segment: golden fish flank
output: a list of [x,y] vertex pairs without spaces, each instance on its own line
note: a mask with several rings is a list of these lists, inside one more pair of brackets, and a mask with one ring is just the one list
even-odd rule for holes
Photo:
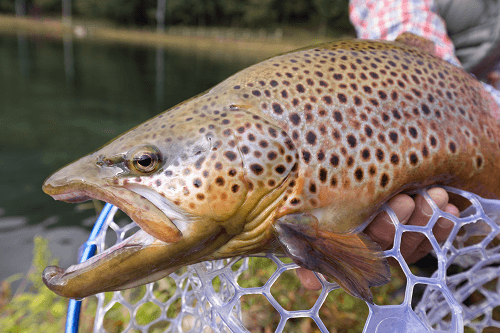
[[180,266],[205,260],[268,251],[284,251],[299,265],[326,274],[352,295],[371,301],[370,287],[388,282],[390,274],[381,250],[360,231],[382,204],[402,190],[436,183],[452,185],[492,198],[500,196],[499,160],[500,142],[499,110],[479,82],[466,73],[424,51],[432,49],[428,41],[406,34],[396,42],[349,40],[314,46],[272,58],[241,71],[200,96],[178,105],[122,135],[99,150],[61,169],[46,180],[43,190],[57,199],[72,202],[96,198],[115,204],[141,226],[142,230],[121,244],[85,263],[68,268],[48,267],[43,274],[44,281],[51,290],[66,297],[79,298],[104,291],[119,290],[153,281],[169,274]]

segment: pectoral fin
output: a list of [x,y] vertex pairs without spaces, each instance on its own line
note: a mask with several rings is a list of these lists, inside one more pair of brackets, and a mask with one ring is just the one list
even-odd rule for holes
[[323,274],[331,278],[350,294],[373,304],[370,287],[382,285],[390,281],[390,271],[387,261],[379,247],[363,234],[339,234],[318,229],[318,220],[310,214],[303,213],[301,214],[290,214],[279,219],[274,226],[277,233],[277,237],[283,248],[295,263],[303,267]]

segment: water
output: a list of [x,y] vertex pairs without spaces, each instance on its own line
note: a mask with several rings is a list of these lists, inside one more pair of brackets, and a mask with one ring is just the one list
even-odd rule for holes
[[50,249],[55,256],[60,258],[60,265],[66,267],[76,262],[78,248],[87,238],[96,214],[91,205],[79,205],[57,202],[42,192],[41,185],[46,177],[59,168],[98,148],[119,134],[184,100],[204,91],[239,70],[255,62],[257,60],[239,58],[229,52],[219,52],[217,56],[190,50],[175,52],[159,49],[77,41],[45,39],[34,37],[0,35],[0,281],[18,272],[26,273],[31,265],[34,235],[41,235],[50,239]]

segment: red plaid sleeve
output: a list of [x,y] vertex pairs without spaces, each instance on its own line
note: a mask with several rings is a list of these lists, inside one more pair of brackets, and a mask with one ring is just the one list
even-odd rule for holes
[[436,54],[454,65],[461,66],[459,61],[454,54],[454,47],[451,41],[447,35],[444,21],[436,12],[436,6],[432,0],[350,0],[349,8],[350,18],[357,32],[358,38],[365,39],[380,39],[393,40],[400,34],[404,32],[410,32],[428,39],[434,42],[436,46]]

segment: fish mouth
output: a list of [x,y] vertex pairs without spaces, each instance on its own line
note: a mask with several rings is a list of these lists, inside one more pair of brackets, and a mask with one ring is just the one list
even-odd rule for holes
[[[104,291],[112,291],[130,288],[154,281],[168,275],[180,266],[173,264],[168,261],[161,262],[155,254],[161,252],[165,254],[170,253],[172,258],[178,257],[178,251],[184,246],[175,246],[176,243],[182,243],[183,234],[166,214],[169,213],[168,207],[165,203],[163,209],[158,208],[159,203],[154,203],[155,195],[146,190],[111,186],[106,183],[98,185],[82,180],[69,180],[58,176],[57,173],[50,177],[43,184],[43,191],[57,200],[72,203],[76,203],[94,199],[102,200],[118,207],[142,228],[133,235],[82,263],[73,265],[66,269],[53,266],[47,267],[42,274],[42,278],[47,287],[61,296],[78,299]],[[173,216],[180,221],[180,214]]]
[[[176,243],[182,236],[182,232],[172,221],[167,214],[174,210],[159,209],[151,200],[154,195],[148,195],[149,199],[139,191],[133,188],[129,189],[124,187],[116,187],[105,184],[101,186],[82,181],[73,181],[62,184],[58,184],[54,181],[51,176],[45,182],[42,188],[45,193],[51,196],[56,200],[71,203],[78,203],[93,199],[101,200],[107,202],[116,206],[126,214],[146,232],[159,240],[169,243]],[[181,220],[176,216],[179,221]]]
[[59,194],[57,195],[52,195],[52,196],[55,200],[62,201],[70,203],[78,203],[87,201],[92,199],[93,198],[86,193],[87,192],[81,191],[71,191],[73,192]]
[[153,282],[166,276],[183,266],[197,262],[209,256],[229,240],[231,236],[224,232],[218,224],[196,219],[180,211],[175,205],[155,191],[140,185],[128,185],[124,187],[116,187],[101,181],[102,185],[93,184],[87,180],[69,180],[63,177],[55,177],[57,173],[48,178],[43,185],[43,191],[55,199],[71,203],[84,201],[93,198],[115,205],[137,223],[141,229],[133,235],[82,263],[73,265],[66,269],[49,265],[42,274],[42,280],[49,289],[59,295],[70,298],[79,299],[102,292],[122,290]]

